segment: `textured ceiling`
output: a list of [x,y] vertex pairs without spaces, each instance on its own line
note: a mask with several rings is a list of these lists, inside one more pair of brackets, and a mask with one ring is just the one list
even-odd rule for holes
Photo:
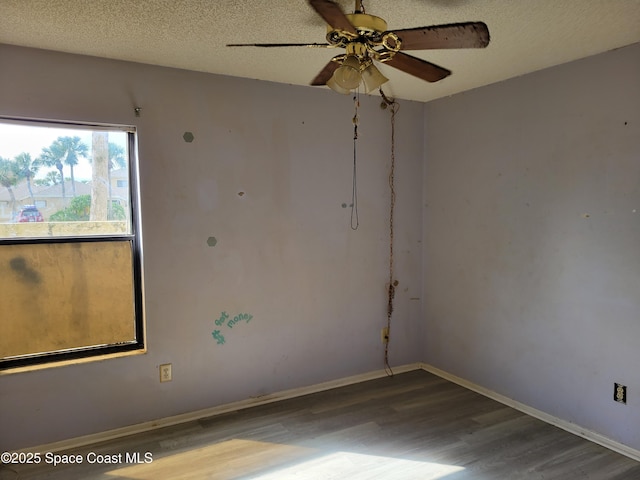
[[[302,0],[0,0],[0,43],[27,46],[291,84],[307,85],[337,51],[333,49],[285,48],[228,48],[226,43],[281,42],[307,43],[324,42],[326,30],[323,20]],[[379,69],[391,80],[383,88],[388,96],[421,101],[427,101],[630,44],[640,42],[640,0],[363,0],[366,13],[385,18],[390,30],[439,24],[483,20],[489,27],[492,41],[486,49],[411,51],[414,55],[452,70],[454,74],[437,83],[429,84],[384,64]],[[336,0],[346,13],[353,12],[354,0]]]

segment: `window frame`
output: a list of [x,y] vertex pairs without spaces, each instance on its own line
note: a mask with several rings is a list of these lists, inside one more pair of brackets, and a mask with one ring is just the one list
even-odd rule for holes
[[142,237],[139,180],[139,167],[137,129],[132,125],[90,123],[77,121],[62,121],[0,116],[0,122],[30,126],[45,126],[83,130],[98,131],[125,132],[128,158],[128,197],[130,221],[130,232],[121,234],[88,235],[45,237],[22,237],[0,238],[0,249],[4,245],[32,245],[62,243],[68,244],[98,242],[129,242],[131,246],[131,268],[133,291],[134,339],[125,343],[92,345],[68,349],[0,358],[0,374],[35,368],[47,368],[71,362],[99,360],[109,357],[118,357],[123,354],[146,353],[146,331],[144,303],[143,247]]

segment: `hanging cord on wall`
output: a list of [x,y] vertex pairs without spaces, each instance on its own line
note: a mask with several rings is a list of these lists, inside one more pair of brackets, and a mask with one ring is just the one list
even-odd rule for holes
[[357,198],[357,157],[358,122],[359,120],[358,114],[359,102],[359,92],[356,92],[353,98],[354,100],[354,107],[355,111],[353,119],[354,130],[353,143],[353,171],[352,190],[351,213],[351,226],[352,230],[357,230],[359,225]]
[[394,280],[394,259],[393,255],[394,239],[394,219],[395,199],[396,199],[394,178],[395,172],[395,116],[399,108],[399,104],[394,100],[388,98],[381,89],[379,89],[383,102],[380,106],[385,109],[390,106],[391,118],[391,161],[389,177],[390,197],[389,228],[389,271],[388,296],[386,337],[384,359],[385,370],[388,376],[393,376],[394,374],[389,363],[389,348],[394,296],[395,296],[395,288],[398,284],[398,280]]

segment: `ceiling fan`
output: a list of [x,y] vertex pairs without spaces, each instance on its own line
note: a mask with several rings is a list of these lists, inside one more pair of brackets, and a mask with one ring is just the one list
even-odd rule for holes
[[488,45],[490,38],[487,26],[482,22],[469,22],[429,26],[388,31],[386,21],[378,16],[366,14],[361,0],[355,0],[355,13],[345,14],[337,3],[330,0],[308,0],[309,5],[328,23],[327,43],[275,43],[228,44],[229,47],[291,47],[344,48],[346,52],[333,58],[310,83],[315,86],[327,85],[336,92],[346,94],[359,87],[360,83],[364,83],[365,92],[369,93],[388,81],[373,62],[381,62],[429,82],[436,82],[450,75],[452,71],[421,59],[402,52],[408,50],[474,48],[483,48]]

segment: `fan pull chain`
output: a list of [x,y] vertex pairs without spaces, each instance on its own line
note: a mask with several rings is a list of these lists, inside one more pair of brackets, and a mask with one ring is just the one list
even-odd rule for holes
[[351,230],[357,230],[359,226],[358,210],[357,203],[357,154],[358,124],[359,119],[358,115],[359,99],[359,93],[354,94],[354,103],[355,113],[353,119],[354,128],[353,145],[353,170],[352,191],[351,214]]
[[396,199],[394,178],[395,174],[395,116],[399,108],[399,104],[394,100],[389,99],[380,88],[381,97],[383,98],[382,108],[390,107],[391,115],[391,161],[389,177],[390,197],[389,232],[389,271],[388,294],[387,321],[387,338],[385,344],[384,358],[385,370],[388,376],[393,376],[394,374],[389,363],[389,346],[390,340],[391,322],[393,310],[393,304],[395,293],[395,288],[399,282],[393,278],[394,256],[394,221],[395,199]]

